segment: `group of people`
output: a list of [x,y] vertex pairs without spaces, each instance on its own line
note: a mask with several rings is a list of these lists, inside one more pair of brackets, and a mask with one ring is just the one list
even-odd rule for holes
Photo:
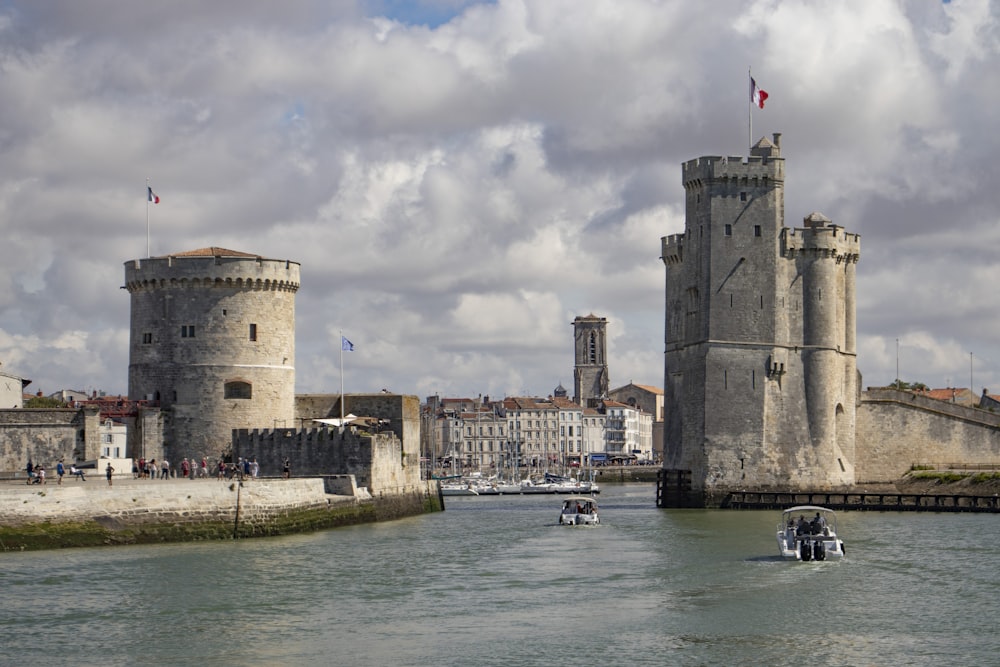
[[[180,464],[174,469],[166,458],[158,460],[154,458],[148,459],[141,457],[133,460],[133,479],[167,479],[172,477],[191,479],[211,477],[209,465],[206,457],[202,457],[200,462],[195,458],[183,458]],[[237,476],[244,478],[255,478],[259,477],[260,467],[255,457],[245,459],[240,457],[237,463],[228,463],[221,459],[213,466],[216,478],[220,480]]]
[[804,515],[801,515],[795,525],[796,535],[821,535],[827,533],[827,521],[818,511],[813,519],[807,520]]
[[[43,464],[36,465],[30,458],[26,464],[27,482],[28,485],[35,484],[45,485],[46,481],[46,470]],[[64,476],[68,472],[63,459],[59,459],[56,468],[56,472],[57,484],[61,484]],[[85,472],[72,463],[69,468],[69,473],[78,478],[78,480],[86,481]]]
[[[133,479],[165,479],[176,477],[193,479],[210,477],[208,461],[204,456],[199,463],[194,457],[183,459],[177,469],[173,469],[167,459],[141,458],[131,460]],[[260,466],[256,458],[240,458],[233,464],[220,459],[214,469],[217,479],[221,480],[236,477],[243,479],[255,479],[259,477]],[[44,465],[35,463],[29,458],[25,469],[27,473],[27,484],[46,484],[46,469]],[[68,473],[82,481],[86,481],[85,471],[72,463],[67,469],[62,458],[55,467],[57,484],[61,484],[64,476]],[[103,471],[107,477],[110,486],[112,483],[112,474],[116,471],[109,462]],[[283,477],[290,478],[290,465],[286,457],[283,462]]]

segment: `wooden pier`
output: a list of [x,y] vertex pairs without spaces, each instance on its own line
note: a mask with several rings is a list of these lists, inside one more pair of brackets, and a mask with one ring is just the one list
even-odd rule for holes
[[993,495],[986,496],[959,494],[931,494],[864,492],[857,493],[845,492],[765,492],[742,491],[729,493],[721,504],[721,509],[783,509],[797,505],[818,505],[836,510],[863,511],[961,512],[988,513],[1000,513],[1000,497]]

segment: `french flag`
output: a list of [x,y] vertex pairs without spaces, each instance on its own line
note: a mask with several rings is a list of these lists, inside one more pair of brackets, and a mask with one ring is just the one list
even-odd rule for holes
[[751,103],[762,109],[764,108],[765,102],[768,97],[768,93],[758,87],[754,79],[751,76],[750,81],[750,99]]
[[160,203],[160,197],[152,191],[151,187],[147,186],[148,196],[148,201],[156,204]]

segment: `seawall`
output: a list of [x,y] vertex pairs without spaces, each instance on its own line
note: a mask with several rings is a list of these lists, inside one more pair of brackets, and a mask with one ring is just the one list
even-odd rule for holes
[[0,550],[27,550],[85,546],[156,543],[216,539],[235,539],[298,533],[349,525],[389,520],[444,509],[434,483],[428,483],[405,492],[375,495],[338,495],[330,490],[354,489],[341,478],[256,479],[247,481],[204,479],[137,480],[116,478],[110,488],[104,478],[95,475],[84,481],[69,478],[59,485],[53,480],[44,485],[27,485],[22,481],[0,483]]

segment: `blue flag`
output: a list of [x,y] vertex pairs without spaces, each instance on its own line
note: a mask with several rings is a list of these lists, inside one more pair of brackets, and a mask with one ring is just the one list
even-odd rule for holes
[[347,351],[354,351],[354,345],[349,340],[342,336],[342,350]]

